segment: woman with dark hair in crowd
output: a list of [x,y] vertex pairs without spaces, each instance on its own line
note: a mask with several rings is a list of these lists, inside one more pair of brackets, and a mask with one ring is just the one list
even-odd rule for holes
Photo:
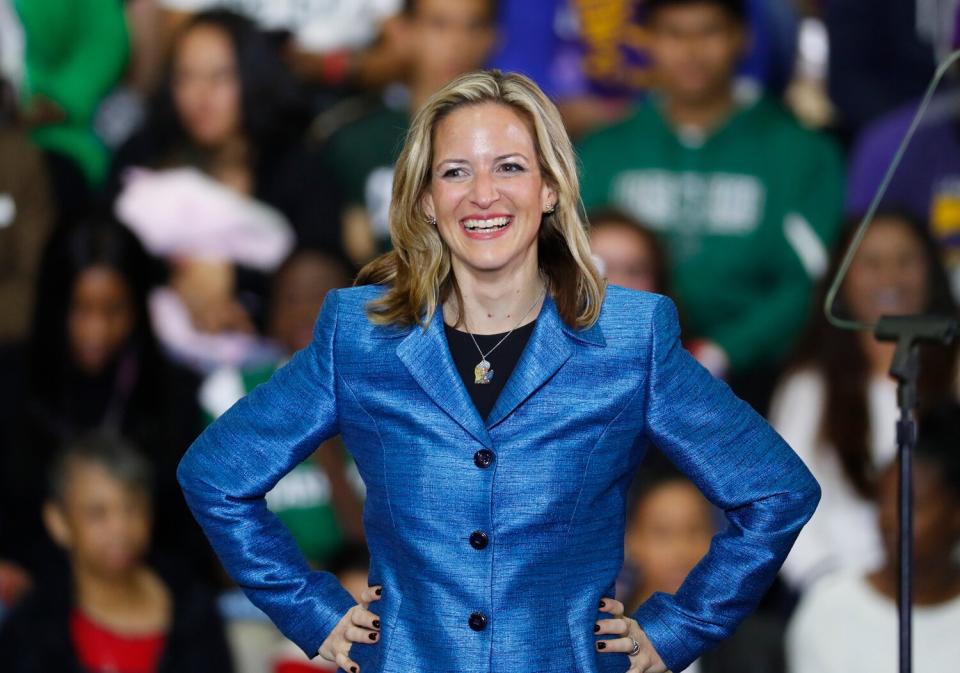
[[327,187],[317,157],[303,148],[301,140],[308,118],[295,80],[283,63],[275,45],[246,18],[225,10],[212,10],[194,15],[178,32],[170,48],[170,63],[149,120],[119,151],[113,167],[112,194],[120,190],[123,170],[133,165],[154,168],[194,166],[224,184],[280,210],[295,228],[299,243],[339,253],[339,197]]
[[4,458],[4,496],[8,498],[13,527],[9,533],[22,542],[16,550],[27,566],[46,565],[50,548],[42,539],[39,515],[45,470],[56,448],[87,430],[97,429],[127,436],[145,451],[157,473],[157,543],[182,550],[206,572],[207,547],[186,509],[173,476],[177,460],[201,428],[196,396],[197,379],[163,359],[147,317],[146,293],[161,275],[134,235],[115,222],[92,219],[57,231],[47,245],[41,264],[36,307],[26,361],[23,406],[15,420],[18,428]]
[[[895,459],[896,384],[889,374],[895,344],[876,340],[871,332],[840,331],[828,323],[822,311],[824,295],[853,236],[857,222],[851,221],[833,255],[832,262],[814,305],[815,313],[790,369],[778,385],[771,408],[770,422],[802,457],[823,487],[821,506],[800,535],[781,572],[792,587],[802,591],[821,576],[835,570],[871,571],[883,560],[874,502],[877,475]],[[871,325],[882,315],[925,313],[956,315],[957,309],[936,247],[925,226],[901,212],[878,213],[863,240],[837,298],[836,312]],[[922,352],[919,398],[922,405],[932,405],[956,395],[958,346],[931,348]]]

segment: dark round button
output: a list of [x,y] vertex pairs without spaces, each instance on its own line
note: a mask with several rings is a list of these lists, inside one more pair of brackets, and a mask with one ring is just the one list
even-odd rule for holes
[[488,544],[488,536],[485,532],[477,530],[473,532],[470,536],[469,540],[472,547],[479,550],[485,548]]
[[481,631],[486,627],[487,621],[487,617],[481,612],[473,612],[470,616],[468,621],[470,628],[476,631]]
[[494,459],[494,454],[491,450],[483,448],[485,449],[478,450],[474,455],[474,460],[476,467],[485,468],[490,466]]

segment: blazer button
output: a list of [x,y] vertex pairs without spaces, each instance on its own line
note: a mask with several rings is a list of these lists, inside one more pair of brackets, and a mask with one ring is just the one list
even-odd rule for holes
[[474,455],[474,461],[476,466],[480,468],[485,468],[490,466],[494,459],[494,453],[488,449],[485,448],[477,451]]
[[470,628],[476,631],[481,631],[486,627],[487,621],[487,617],[481,612],[473,612],[470,616],[468,621]]
[[469,540],[472,547],[479,550],[485,548],[488,544],[488,536],[485,532],[477,530],[473,532],[470,536]]

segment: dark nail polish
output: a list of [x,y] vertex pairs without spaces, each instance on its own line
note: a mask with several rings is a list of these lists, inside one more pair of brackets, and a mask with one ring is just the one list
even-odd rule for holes
[[599,603],[599,607],[601,608],[605,607],[605,601],[601,599]]
[[606,643],[602,641],[599,641],[597,644],[597,648],[599,649],[603,649],[606,647]]
[[357,667],[355,666],[351,666],[351,669],[352,673],[357,673]]
[[378,596],[382,594],[382,587],[378,587],[375,591],[376,595],[378,595]]
[[380,627],[380,621],[379,619],[375,619],[374,621],[373,619],[373,627],[379,629]]
[[593,628],[594,632],[595,632],[599,631],[600,627],[600,625],[595,623]]
[[370,633],[369,636],[370,640],[376,640],[377,634],[375,633]]

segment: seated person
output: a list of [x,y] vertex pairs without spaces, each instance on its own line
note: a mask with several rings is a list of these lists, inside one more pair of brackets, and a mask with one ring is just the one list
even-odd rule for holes
[[147,563],[146,557],[151,525],[151,465],[135,448],[113,434],[87,434],[64,448],[50,471],[49,497],[44,508],[44,521],[52,537],[65,551],[70,570],[65,577],[36,583],[36,589],[8,616],[0,630],[0,660],[8,673],[47,671],[83,671],[90,673],[190,672],[227,673],[233,670],[221,620],[211,599],[191,581],[168,565]]
[[[628,611],[634,610],[655,592],[676,593],[689,573],[708,551],[719,521],[719,514],[688,479],[662,459],[651,462],[660,452],[652,448],[644,460],[645,466],[633,488],[625,537],[625,568],[618,582],[617,592]],[[782,626],[769,616],[756,614],[748,618],[729,639],[705,654],[686,669],[686,673],[766,673],[783,670]]]
[[[960,406],[953,402],[922,416],[914,466],[913,595],[913,670],[917,673],[940,673],[957,669],[960,653],[960,563],[955,553],[960,543]],[[898,463],[891,464],[883,473],[878,486],[879,521],[886,558],[880,569],[867,573],[837,573],[819,580],[804,596],[788,628],[786,646],[790,673],[892,673],[898,669],[898,615],[897,596],[898,574]]]

